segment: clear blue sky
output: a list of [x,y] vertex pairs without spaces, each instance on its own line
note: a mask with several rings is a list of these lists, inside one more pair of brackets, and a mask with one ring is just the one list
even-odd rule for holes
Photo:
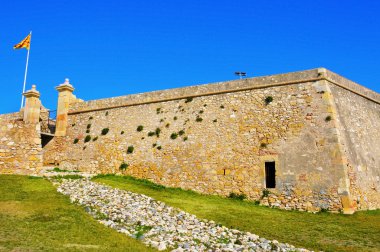
[[314,68],[323,66],[380,93],[380,1],[373,0],[363,1],[343,0],[310,1],[300,0],[286,1],[282,0],[262,1],[253,0],[217,1],[206,0],[176,1],[172,0],[126,1],[119,0],[67,1],[2,1],[0,9],[0,81],[1,85],[0,114],[19,110],[27,50],[12,50],[13,45],[19,42],[32,30],[33,34],[31,46],[27,89],[36,83],[44,105],[51,109],[56,109],[57,93],[54,87],[63,82],[65,77],[69,78],[76,89],[75,94],[85,100],[103,98],[233,79],[235,71],[246,71],[249,76],[260,76]]

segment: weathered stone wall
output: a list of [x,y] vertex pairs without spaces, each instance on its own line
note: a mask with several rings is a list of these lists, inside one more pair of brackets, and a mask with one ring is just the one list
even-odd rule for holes
[[[345,175],[342,165],[334,159],[341,159],[334,122],[325,122],[325,117],[330,114],[331,99],[325,81],[314,81],[297,84],[262,88],[258,86],[252,89],[205,95],[188,99],[171,99],[160,102],[145,103],[119,107],[114,105],[134,98],[125,97],[74,104],[70,111],[67,137],[57,137],[45,147],[44,163],[59,163],[62,168],[83,170],[98,173],[118,173],[120,165],[124,162],[130,165],[124,173],[151,180],[164,185],[191,189],[204,193],[227,195],[232,192],[245,194],[252,200],[260,200],[264,204],[289,209],[316,210],[323,208],[334,210],[342,209],[339,194],[339,179]],[[269,197],[262,198],[265,185],[265,161],[276,161],[276,188],[271,190]],[[170,96],[170,90],[159,94],[160,98]],[[266,104],[264,99],[269,96],[273,96],[273,102]],[[109,128],[107,135],[100,135],[103,128]],[[158,128],[159,135],[148,136],[149,132],[155,132]],[[134,151],[128,155],[127,148],[133,145]],[[154,94],[142,94],[145,98],[158,95]],[[175,140],[170,137],[173,133],[179,134]],[[92,139],[85,143],[85,138],[88,134]],[[141,131],[136,131],[139,125],[145,128]],[[217,91],[219,85],[211,85]],[[189,91],[182,91],[186,97]],[[274,83],[279,80],[269,78]],[[75,139],[80,140],[75,145]]]
[[[375,153],[380,153],[378,144],[374,142],[378,137],[380,95],[323,68],[312,70],[160,91],[70,104],[66,136],[57,137],[44,148],[44,160],[45,164],[59,164],[62,168],[75,169],[96,173],[123,173],[150,180],[167,186],[180,187],[210,194],[228,195],[232,192],[245,194],[252,200],[260,200],[261,204],[283,208],[316,211],[323,209],[351,212],[356,208],[367,209],[378,207],[379,160]],[[268,189],[270,193],[266,196],[265,163],[273,161],[276,165],[276,188]],[[370,110],[371,123],[359,125],[367,116],[359,111]],[[119,169],[122,164],[129,164],[125,172]],[[266,97],[273,97],[273,102],[265,104]],[[110,130],[107,134],[101,135],[103,129]],[[141,124],[143,131],[136,130]],[[360,150],[362,145],[368,146]],[[351,111],[353,101],[355,105]]]
[[23,114],[21,113],[14,113],[12,114],[8,114],[0,115],[0,173],[21,174],[36,174],[42,167],[42,151],[39,124],[27,124],[22,120]]
[[344,147],[347,158],[347,169],[350,186],[351,195],[359,209],[371,209],[380,208],[380,115],[380,105],[335,85],[331,85],[331,88],[336,106],[339,123],[339,130],[344,143]]

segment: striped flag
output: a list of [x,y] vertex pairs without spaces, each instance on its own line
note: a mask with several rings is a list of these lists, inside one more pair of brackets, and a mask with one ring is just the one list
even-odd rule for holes
[[16,49],[20,49],[25,48],[28,50],[30,49],[30,44],[31,34],[28,35],[28,36],[19,43],[13,46],[15,47],[12,48]]

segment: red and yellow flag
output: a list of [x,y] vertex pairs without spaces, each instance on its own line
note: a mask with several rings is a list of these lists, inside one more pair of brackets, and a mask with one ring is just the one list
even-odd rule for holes
[[25,48],[28,50],[30,49],[30,42],[31,34],[28,35],[28,36],[19,43],[13,46],[15,47],[12,48],[16,49],[20,49]]

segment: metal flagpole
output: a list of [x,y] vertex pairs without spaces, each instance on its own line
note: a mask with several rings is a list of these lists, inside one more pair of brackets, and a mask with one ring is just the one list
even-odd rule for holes
[[33,31],[30,31],[30,35],[29,48],[27,54],[26,66],[25,71],[24,79],[23,88],[22,97],[21,104],[21,108],[23,107],[24,99],[23,93],[25,93],[26,80],[27,76],[28,65],[29,57],[30,50],[31,46],[32,32]]

